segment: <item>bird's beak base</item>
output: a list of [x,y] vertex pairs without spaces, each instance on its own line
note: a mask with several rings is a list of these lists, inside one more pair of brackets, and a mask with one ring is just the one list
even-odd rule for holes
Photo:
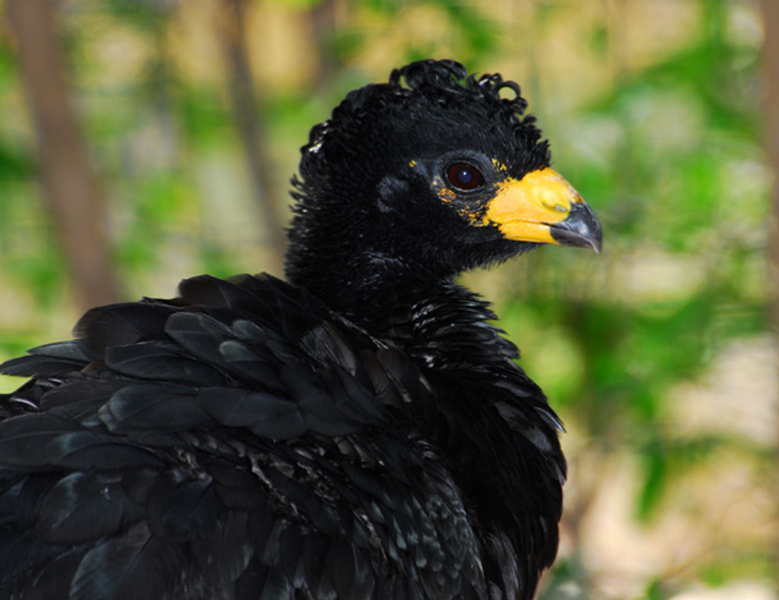
[[498,185],[498,191],[488,204],[484,219],[486,223],[497,225],[504,237],[511,240],[591,248],[599,253],[602,245],[602,228],[595,214],[571,185],[550,167],[526,174],[521,180],[510,178]]

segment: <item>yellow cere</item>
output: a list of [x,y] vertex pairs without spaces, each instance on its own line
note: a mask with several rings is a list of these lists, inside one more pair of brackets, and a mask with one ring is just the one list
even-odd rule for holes
[[489,203],[482,222],[486,225],[491,224],[497,225],[505,237],[510,240],[550,243],[556,243],[551,236],[549,225],[560,222],[568,216],[572,202],[582,202],[581,197],[569,183],[555,171],[550,168],[544,168],[527,174],[520,180],[510,178],[498,184],[495,196]]
[[409,167],[413,168],[417,165],[417,161],[415,160],[411,160],[409,164]]

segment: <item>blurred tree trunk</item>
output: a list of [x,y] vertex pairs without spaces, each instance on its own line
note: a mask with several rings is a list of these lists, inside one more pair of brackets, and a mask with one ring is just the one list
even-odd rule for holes
[[[764,25],[764,39],[763,58],[765,89],[766,138],[772,170],[774,175],[774,191],[769,229],[769,257],[770,273],[773,296],[771,310],[771,318],[775,335],[779,335],[779,0],[761,0]],[[775,498],[779,498],[779,473],[776,473]],[[776,560],[779,566],[779,539],[776,539]],[[776,430],[779,435],[779,422],[776,422]],[[775,508],[779,515],[779,504]],[[775,572],[779,573],[779,567]]]
[[270,251],[268,270],[278,275],[283,274],[283,261],[286,245],[286,237],[283,231],[283,224],[277,215],[273,202],[272,169],[265,142],[267,135],[261,119],[258,115],[261,107],[255,87],[249,59],[249,54],[246,38],[246,0],[223,0],[219,22],[221,39],[224,46],[230,74],[230,93],[236,125],[239,131],[247,160],[254,193],[268,238]]
[[91,170],[68,93],[61,51],[57,43],[52,5],[49,0],[7,0],[7,16],[16,39],[28,101],[35,126],[41,162],[45,197],[53,216],[72,279],[77,303],[81,309],[117,300],[116,286],[109,260],[104,224],[104,203],[99,186]]
[[772,168],[774,175],[774,194],[772,212],[770,259],[772,268],[772,277],[775,295],[773,299],[772,319],[775,329],[779,333],[779,2],[775,0],[762,0],[762,5],[764,20],[764,34],[765,38],[763,54],[765,81],[766,139]]
[[316,44],[319,64],[313,83],[314,89],[320,91],[329,86],[341,64],[333,46],[337,21],[337,9],[336,0],[322,0],[311,7],[308,13],[309,20]]

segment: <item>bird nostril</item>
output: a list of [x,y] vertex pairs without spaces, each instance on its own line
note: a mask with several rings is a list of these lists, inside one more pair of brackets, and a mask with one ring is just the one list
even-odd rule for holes
[[570,212],[570,208],[556,202],[541,201],[542,206],[552,211],[566,214],[566,213]]

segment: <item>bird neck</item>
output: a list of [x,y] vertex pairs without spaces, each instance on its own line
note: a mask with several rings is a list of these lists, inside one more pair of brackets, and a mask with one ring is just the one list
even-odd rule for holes
[[399,259],[388,256],[381,252],[355,248],[350,235],[346,234],[340,239],[332,239],[325,245],[327,252],[298,251],[294,244],[287,256],[286,277],[289,282],[305,288],[334,311],[376,336],[384,325],[388,315],[404,309],[409,310],[421,300],[452,284],[446,279],[438,275],[411,268]]
[[398,347],[413,359],[435,395],[422,397],[414,408],[419,424],[447,461],[468,505],[475,508],[472,517],[479,521],[483,539],[485,571],[492,580],[502,580],[506,589],[514,589],[511,581],[518,582],[517,597],[525,598],[523,589],[534,589],[540,572],[554,561],[558,542],[557,525],[562,509],[562,489],[566,468],[558,438],[561,426],[542,392],[513,360],[519,356],[517,348],[500,335],[501,331],[488,322],[496,318],[487,303],[471,292],[451,282],[441,281],[407,288],[394,298],[395,306],[382,320],[371,327],[371,333],[391,345]]
[[437,281],[417,281],[403,288],[397,288],[391,295],[388,310],[373,323],[370,329],[372,334],[401,348],[418,363],[428,369],[447,371],[492,373],[518,369],[512,360],[520,355],[517,348],[500,335],[500,331],[489,322],[497,318],[490,308],[489,304],[477,295],[451,281],[441,280]]

